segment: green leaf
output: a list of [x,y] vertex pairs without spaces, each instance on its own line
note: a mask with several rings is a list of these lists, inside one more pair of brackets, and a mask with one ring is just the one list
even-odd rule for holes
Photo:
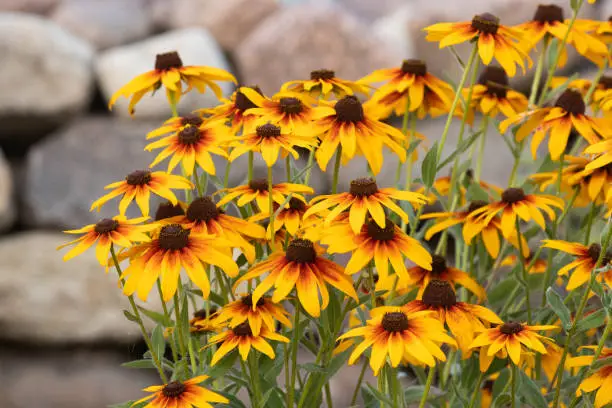
[[277,390],[276,387],[271,387],[273,388],[268,389],[265,393],[261,398],[261,403],[260,401],[261,406],[265,407],[267,402],[272,394],[274,392]]
[[139,360],[135,360],[120,364],[123,367],[138,369],[154,369],[156,368],[152,360],[150,359],[143,359]]
[[548,404],[542,394],[538,385],[528,376],[521,370],[516,370],[519,374],[521,381],[520,387],[517,387],[519,395],[523,396],[530,407],[537,408],[548,408]]
[[422,163],[421,170],[421,177],[425,186],[430,187],[433,185],[436,176],[437,168],[437,158],[438,146],[437,141],[432,148],[428,151]]
[[312,363],[307,363],[303,364],[298,364],[299,367],[309,372],[326,373],[327,371],[325,367]]
[[468,201],[482,201],[489,202],[489,196],[481,187],[478,183],[473,183],[468,187],[466,195]]
[[151,344],[156,356],[160,357],[164,355],[165,349],[165,342],[163,334],[164,330],[161,325],[157,325],[153,330],[151,336]]
[[599,359],[594,363],[593,364],[593,370],[597,370],[603,367],[612,366],[612,357],[606,357],[608,358],[603,358]]
[[564,303],[560,295],[551,287],[549,287],[546,292],[547,302],[555,313],[559,318],[565,330],[569,330],[571,327],[571,317],[570,312]]
[[421,385],[417,385],[419,386],[410,386],[404,389],[404,400],[406,404],[415,403],[415,402],[419,402],[422,397],[424,390],[425,387]]
[[445,159],[441,163],[437,165],[437,171],[439,171],[454,160],[456,156],[466,151],[478,138],[482,134],[482,130],[470,135],[470,137],[466,140],[464,140],[461,145],[457,146],[455,150]]
[[153,321],[156,323],[163,325],[165,327],[169,327],[173,326],[173,321],[162,314],[158,313],[159,312],[152,311],[140,306],[138,306],[138,308],[142,313],[148,317]]
[[514,289],[518,284],[514,278],[510,277],[496,285],[490,292],[487,298],[490,303],[493,304],[501,303],[506,301],[508,296]]
[[388,396],[383,394],[373,387],[368,383],[366,383],[366,386],[364,390],[365,390],[375,397],[375,399],[379,401],[379,402],[383,402],[389,406],[393,406],[393,402],[388,398]]
[[591,329],[600,327],[605,324],[606,315],[606,311],[604,309],[600,309],[595,312],[581,319],[577,324],[577,334]]
[[139,319],[133,314],[129,311],[127,310],[123,310],[123,312],[124,316],[130,321],[139,323]]
[[492,405],[493,408],[499,408],[508,406],[511,402],[511,397],[508,393],[504,393],[495,398]]

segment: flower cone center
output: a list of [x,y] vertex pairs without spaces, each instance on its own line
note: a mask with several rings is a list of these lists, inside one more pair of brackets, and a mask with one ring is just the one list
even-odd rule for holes
[[186,212],[187,218],[191,221],[202,221],[207,222],[211,220],[215,219],[219,216],[220,212],[216,206],[214,202],[210,196],[196,198],[189,206]]
[[402,72],[406,74],[412,74],[416,76],[423,76],[427,74],[427,67],[424,61],[419,60],[415,59],[408,59],[403,61],[401,68]]
[[470,213],[476,210],[485,206],[489,204],[488,203],[484,201],[480,200],[476,200],[471,202],[468,207],[467,212]]
[[297,98],[288,97],[290,98],[281,98],[279,102],[280,107],[282,111],[287,114],[297,114],[302,112],[303,108],[302,102]]
[[177,51],[171,51],[173,52],[164,53],[156,55],[155,68],[157,70],[168,70],[172,68],[179,68],[183,67],[183,63]]
[[145,185],[149,183],[152,179],[150,171],[146,170],[137,170],[127,175],[126,180],[127,184],[134,186],[141,185]]
[[373,220],[370,220],[367,224],[367,234],[375,240],[382,241],[393,240],[395,233],[395,224],[388,219],[386,219],[385,226],[386,227],[382,228]]
[[233,333],[238,336],[250,336],[252,335],[252,331],[248,321],[245,321],[232,329]]
[[186,145],[192,145],[197,143],[201,138],[200,131],[198,127],[192,126],[191,125],[183,128],[178,134],[179,143]]
[[509,322],[502,325],[501,325],[499,329],[501,333],[508,335],[516,334],[522,331],[523,327],[520,323],[516,322]]
[[351,195],[359,197],[365,197],[370,196],[376,193],[378,189],[376,182],[373,178],[361,178],[350,181],[350,189],[349,191]]
[[447,267],[445,258],[439,255],[435,254],[433,255],[432,256],[432,271],[431,269],[432,274],[439,276],[447,270]]
[[194,313],[193,315],[195,319],[201,320],[211,316],[215,313],[216,313],[217,309],[213,307],[211,307],[207,315],[207,313],[206,309],[201,309],[195,312]]
[[568,89],[561,94],[554,105],[563,109],[569,113],[573,115],[582,115],[586,112],[586,107],[582,96],[579,92],[574,90]]
[[450,283],[442,280],[431,280],[423,293],[422,300],[427,306],[443,307],[447,308],[456,304],[456,295]]
[[[588,248],[587,252],[589,257],[592,259],[593,263],[597,262],[600,256],[601,252],[602,249],[600,244],[594,243],[588,247]],[[612,261],[612,251],[608,251],[603,257],[601,264],[601,266],[605,266]]]
[[[252,294],[248,294],[247,296],[242,297],[242,299],[241,299],[243,304],[248,306],[252,308],[253,304]],[[263,298],[259,298],[256,304],[256,306],[263,306],[265,302],[264,298],[262,297]]]
[[185,248],[187,245],[188,247],[190,230],[184,228],[178,224],[173,224],[162,227],[159,236],[158,240],[160,248],[167,250],[179,250]]
[[203,120],[199,115],[193,114],[187,114],[181,118],[181,122],[183,126],[190,125],[195,127],[199,127],[203,122]]
[[341,99],[335,104],[334,108],[336,112],[337,120],[341,122],[361,122],[364,118],[364,112],[363,107],[361,103],[358,98],[352,95],[350,95]]
[[400,332],[408,329],[409,323],[407,316],[401,312],[390,312],[385,314],[382,320],[382,327],[388,332]]
[[109,233],[115,230],[116,230],[119,225],[119,222],[115,220],[106,218],[99,221],[96,225],[95,223],[94,231],[99,234],[104,234]]
[[170,218],[176,216],[184,215],[184,211],[182,207],[178,204],[174,205],[170,202],[169,202],[159,204],[159,205],[155,214],[155,220],[158,221],[163,219]]
[[[245,111],[252,108],[256,108],[258,107],[241,92],[237,90],[235,98],[235,106],[241,111]],[[261,95],[263,95],[259,87],[255,85],[247,87],[254,90]]]
[[521,188],[509,188],[504,191],[503,192],[501,197],[502,201],[506,203],[511,204],[521,201],[525,199],[525,194],[523,189]]
[[281,128],[270,123],[269,123],[256,127],[256,133],[258,137],[263,138],[272,138],[279,137],[281,134]]
[[533,18],[533,22],[534,21],[542,23],[563,22],[564,21],[563,10],[562,8],[556,5],[551,4],[549,5],[539,5],[537,9]]
[[168,383],[162,390],[162,394],[166,397],[175,398],[179,396],[184,392],[186,388],[184,384],[178,381],[173,381],[175,382]]
[[313,242],[305,239],[294,239],[289,245],[286,252],[286,259],[292,262],[305,263],[312,263],[316,258],[316,253]]
[[260,192],[269,190],[268,189],[268,180],[266,179],[254,179],[249,182],[248,185],[251,190]]
[[484,70],[479,76],[478,83],[487,87],[487,93],[497,96],[499,98],[505,98],[507,94],[509,83],[507,75],[504,69],[494,66],[487,66]]
[[612,88],[612,76],[602,76],[600,80],[599,81],[599,85],[601,85],[605,90]]
[[482,33],[492,34],[496,34],[498,30],[499,26],[499,18],[490,13],[485,13],[478,15],[474,16],[471,23],[471,26],[478,31]]
[[492,380],[488,380],[486,381],[485,381],[482,387],[483,390],[486,390],[490,392],[493,390],[494,381]]
[[302,212],[306,210],[306,204],[302,201],[296,198],[292,197],[289,202],[289,208],[293,210],[295,210],[299,212]]
[[320,70],[316,70],[311,72],[310,75],[310,79],[313,80],[330,80],[335,77],[335,73],[333,70],[321,69]]

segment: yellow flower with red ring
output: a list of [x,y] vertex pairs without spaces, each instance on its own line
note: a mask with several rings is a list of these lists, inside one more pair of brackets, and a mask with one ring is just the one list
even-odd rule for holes
[[217,309],[213,307],[208,309],[210,310],[202,309],[195,312],[193,318],[189,320],[190,328],[190,333],[200,334],[204,334],[217,333],[222,331],[226,326],[221,322],[217,319]]
[[[317,221],[311,218],[312,222],[305,219],[304,215],[310,207],[302,196],[298,194],[293,194],[286,205],[279,211],[280,205],[276,203],[273,204],[275,217],[274,220],[274,225],[275,233],[279,231],[284,226],[286,230],[291,236],[296,236],[305,223],[309,225]],[[271,218],[267,208],[260,213],[254,215],[248,220],[252,222],[265,220]],[[270,224],[268,224],[266,235],[270,238],[271,236]]]
[[201,115],[197,113],[193,113],[191,114],[187,114],[182,116],[172,117],[168,119],[159,127],[148,133],[147,132],[146,138],[147,140],[159,137],[180,131],[183,128],[187,126],[192,126],[199,127],[203,124],[206,119]]
[[345,80],[337,77],[334,71],[325,69],[311,71],[309,80],[297,80],[289,81],[282,85],[281,92],[288,92],[303,93],[315,98],[320,98],[329,99],[332,95],[339,99],[355,93],[360,93],[364,95],[368,95],[371,89],[366,85],[357,82]]
[[612,137],[607,139],[600,142],[595,143],[587,147],[584,151],[584,153],[597,155],[597,158],[589,163],[585,168],[588,172],[596,169],[605,167],[609,166],[612,162]]
[[[581,382],[576,392],[577,397],[584,394],[593,392],[597,390],[595,397],[595,408],[603,408],[612,402],[612,393],[610,392],[612,385],[612,365],[605,365],[598,369],[592,374]],[[593,356],[581,356],[570,359],[570,365],[574,367],[590,366],[593,362]],[[612,357],[612,348],[604,347],[597,361]],[[583,348],[595,350],[597,346],[585,346]]]
[[[537,259],[534,261],[532,257],[528,255],[524,259],[524,266],[528,274],[538,274],[545,273],[548,264],[545,259]],[[511,254],[504,258],[499,266],[509,266],[513,267],[519,262],[520,262],[516,254]]]
[[266,341],[266,339],[289,343],[289,339],[269,329],[263,325],[258,335],[253,334],[250,324],[246,321],[242,323],[210,338],[208,344],[205,348],[220,343],[219,347],[213,355],[210,365],[213,366],[232,350],[237,349],[243,361],[246,361],[252,348],[266,355],[271,359],[275,358],[274,350]]
[[223,323],[228,322],[229,327],[233,328],[247,321],[254,336],[258,336],[264,326],[269,330],[273,332],[276,326],[275,321],[277,320],[290,329],[293,326],[287,317],[289,314],[280,304],[276,304],[272,302],[270,297],[263,296],[254,302],[251,294],[243,294],[240,298],[223,306],[216,315],[216,321]]
[[235,91],[229,99],[221,99],[222,104],[212,108],[206,108],[195,111],[200,114],[211,115],[211,120],[218,119],[222,119],[229,122],[232,134],[236,134],[243,129],[251,128],[257,119],[257,116],[247,115],[248,111],[258,107],[251,99],[263,98],[263,94],[258,86],[242,86]]
[[[255,179],[248,182],[248,184],[235,187],[218,190],[215,194],[226,193],[218,202],[217,206],[221,207],[238,197],[236,204],[241,207],[255,200],[260,210],[264,211],[269,208],[269,192],[268,179]],[[272,185],[272,197],[274,202],[280,205],[284,203],[288,194],[292,193],[313,194],[314,190],[311,187],[299,184],[289,183],[281,183]]]
[[142,390],[153,394],[134,402],[130,407],[140,406],[140,404],[150,400],[152,400],[142,407],[145,408],[211,408],[213,403],[228,404],[229,400],[223,396],[198,385],[210,377],[203,375],[189,379],[183,382],[179,381],[175,381],[162,385],[148,387]]

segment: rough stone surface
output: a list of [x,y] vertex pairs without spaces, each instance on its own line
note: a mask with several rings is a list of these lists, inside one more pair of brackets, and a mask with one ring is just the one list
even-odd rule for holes
[[[71,342],[79,343],[112,341],[122,344],[138,341],[141,335],[137,325],[124,317],[121,309],[129,309],[129,302],[117,285],[117,276],[113,270],[106,274],[95,258],[95,248],[65,263],[62,258],[67,249],[56,251],[57,246],[69,241],[70,236],[61,233],[33,231],[7,236],[0,240],[0,256],[3,261],[0,265],[0,325],[3,338],[12,340],[27,339],[36,342],[60,343]],[[160,309],[158,297],[152,296],[146,307],[153,309]]]
[[73,33],[87,40],[98,49],[103,49],[120,45],[144,38],[152,32],[153,26],[152,20],[145,0],[68,0],[61,3],[54,11],[51,17],[53,20]]
[[59,0],[0,0],[0,11],[16,11],[32,13],[47,13],[61,1]]
[[276,92],[282,83],[289,80],[307,78],[312,70],[324,68],[335,70],[338,77],[355,80],[375,69],[395,64],[396,59],[380,41],[373,37],[364,35],[370,29],[341,8],[329,5],[309,4],[289,7],[272,15],[262,22],[238,48],[236,56],[238,66],[245,83],[257,84],[267,93]]
[[[101,53],[96,60],[96,70],[101,89],[107,101],[115,91],[139,74],[153,69],[156,54],[172,51],[178,51],[185,65],[201,65],[230,70],[229,65],[216,41],[206,29],[200,28],[190,28],[168,32],[143,41],[124,46],[112,48]],[[150,117],[164,119],[169,116],[169,108],[165,92],[162,90],[153,96],[147,95],[137,104],[135,116],[139,118]],[[207,89],[206,93],[201,94],[194,90],[181,98],[179,109],[187,112],[198,108],[213,106],[219,102],[211,90]],[[125,117],[129,116],[127,109],[128,99],[121,97],[113,109],[113,113]],[[232,88],[231,82],[219,83],[227,95]]]
[[16,206],[14,194],[14,188],[12,175],[12,171],[9,164],[0,151],[0,232],[11,227],[16,217]]
[[37,16],[18,13],[1,13],[0,18],[0,47],[3,51],[0,73],[0,146],[20,144],[29,144],[87,108],[92,92],[92,65],[93,51],[90,45],[81,39],[72,35],[56,24]]
[[238,46],[261,21],[281,7],[276,0],[174,0],[175,5],[172,9],[171,25],[177,28],[181,28],[193,26],[202,26],[208,29],[223,48],[231,52],[235,50]]
[[373,21],[399,8],[407,2],[406,0],[380,0],[376,1],[366,0],[337,0],[335,1],[345,8],[349,12],[368,22]]

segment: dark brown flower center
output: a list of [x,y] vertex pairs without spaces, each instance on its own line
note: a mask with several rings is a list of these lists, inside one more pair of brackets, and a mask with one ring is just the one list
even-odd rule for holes
[[358,122],[363,121],[364,117],[364,112],[363,107],[361,103],[358,98],[352,95],[348,95],[341,99],[335,104],[334,108],[336,112],[336,116],[338,121],[343,122]]
[[482,387],[483,390],[486,390],[490,392],[493,390],[494,381],[492,380],[488,380],[486,381],[485,381]]
[[207,222],[211,220],[215,219],[219,216],[220,212],[216,205],[210,196],[205,196],[194,199],[187,209],[186,214],[187,218],[192,222],[199,221]]
[[605,75],[600,78],[599,83],[603,88],[603,89],[607,89],[605,90],[612,88],[612,76],[605,76]]
[[539,5],[537,9],[533,18],[533,22],[534,21],[542,23],[564,22],[563,9],[556,5],[550,4],[548,5]]
[[489,13],[482,13],[484,14],[477,15],[473,17],[471,24],[473,28],[482,33],[492,34],[496,34],[498,30],[500,21],[499,18]]
[[248,185],[251,190],[260,192],[269,190],[268,189],[268,180],[266,179],[254,179],[249,182]]
[[281,98],[279,102],[280,107],[282,111],[287,114],[297,114],[301,113],[303,109],[303,105],[301,101],[297,98],[287,97],[289,98]]
[[471,201],[468,207],[467,212],[470,213],[474,211],[487,205],[489,204],[485,201],[483,201],[481,200]]
[[321,69],[320,70],[316,70],[311,72],[310,75],[311,80],[330,80],[335,77],[335,73],[333,70]]
[[182,383],[179,381],[173,381],[164,386],[162,390],[162,394],[166,397],[172,398],[176,398],[178,397],[185,392],[186,386]]
[[270,123],[269,123],[256,127],[256,133],[258,137],[263,138],[272,138],[279,137],[281,134],[281,128]]
[[250,336],[252,335],[252,331],[248,321],[238,325],[232,329],[233,333],[238,336]]
[[436,254],[432,255],[432,268],[431,272],[433,275],[438,276],[444,273],[447,269],[446,261],[444,257],[443,257],[439,255]]
[[586,112],[586,107],[584,101],[580,92],[570,89],[563,92],[556,101],[555,106],[563,109],[567,112],[573,115],[582,115]]
[[190,230],[184,229],[181,225],[177,224],[173,224],[162,227],[159,235],[158,242],[159,247],[165,250],[179,250],[185,248],[189,243],[189,238]]
[[183,128],[178,134],[179,143],[185,145],[192,145],[197,143],[201,139],[201,135],[199,127],[189,125]]
[[[601,245],[596,243],[592,243],[588,248],[588,256],[592,259],[593,263],[596,263],[599,258],[601,254],[601,249],[602,251]],[[612,262],[612,251],[608,251],[603,257],[601,264],[601,266],[605,266],[609,263]]]
[[403,61],[401,68],[402,72],[406,74],[412,74],[416,76],[423,76],[427,74],[427,67],[425,62],[420,60],[414,59],[408,59]]
[[203,123],[203,120],[199,115],[195,114],[188,114],[181,117],[181,124],[184,126],[189,125],[193,126],[198,127]]
[[172,68],[181,68],[183,65],[182,61],[177,51],[171,51],[173,52],[164,53],[156,55],[155,68],[157,70],[168,70]]
[[[252,294],[249,294],[241,298],[243,304],[248,306],[252,308],[253,304]],[[261,298],[259,298],[256,304],[256,306],[263,306],[265,302],[265,300],[262,296]]]
[[521,201],[525,199],[525,194],[523,189],[521,188],[509,188],[504,191],[503,192],[501,197],[502,201],[508,204],[512,204]]
[[523,330],[523,326],[520,323],[516,322],[507,322],[509,323],[505,323],[499,327],[499,331],[504,334],[509,335],[517,334]]
[[407,316],[401,312],[390,312],[385,314],[382,320],[382,327],[388,332],[400,332],[408,329],[409,323]]
[[145,185],[149,183],[152,179],[151,172],[147,170],[137,170],[127,175],[126,180],[127,184],[134,186],[141,185]]
[[479,78],[478,83],[487,87],[487,93],[497,96],[499,98],[505,98],[507,95],[507,91],[509,87],[508,77],[504,69],[496,66],[487,66],[481,74]]
[[385,227],[381,228],[373,219],[369,221],[366,226],[368,235],[375,240],[382,241],[393,240],[395,233],[395,224],[388,219],[386,219]]
[[306,210],[306,204],[302,201],[296,198],[292,197],[289,202],[289,208],[293,210],[295,210],[299,212],[302,212]]
[[[257,108],[257,106],[241,92],[237,90],[234,103],[239,110],[243,112],[249,109],[253,108]],[[264,95],[260,89],[257,85],[247,87],[254,90],[261,95]]]
[[311,263],[315,261],[316,257],[316,253],[313,242],[305,239],[294,239],[289,245],[286,252],[286,259],[292,262],[305,263]]
[[116,230],[119,225],[119,222],[115,220],[106,218],[99,221],[96,225],[95,223],[94,231],[99,234],[106,234]]
[[365,197],[370,196],[376,193],[378,189],[376,182],[373,178],[358,178],[350,182],[350,187],[349,191],[351,195],[359,197]]
[[163,219],[170,218],[176,216],[184,215],[184,211],[182,207],[178,204],[174,205],[170,202],[169,202],[159,204],[159,205],[155,214],[155,220],[158,221]]
[[193,317],[196,319],[207,319],[205,318],[212,316],[215,312],[216,314],[217,309],[213,307],[211,307],[207,314],[206,309],[201,309],[195,312],[194,311]]
[[422,300],[427,306],[442,307],[448,308],[456,304],[456,296],[454,290],[449,282],[441,280],[431,280],[423,292]]

